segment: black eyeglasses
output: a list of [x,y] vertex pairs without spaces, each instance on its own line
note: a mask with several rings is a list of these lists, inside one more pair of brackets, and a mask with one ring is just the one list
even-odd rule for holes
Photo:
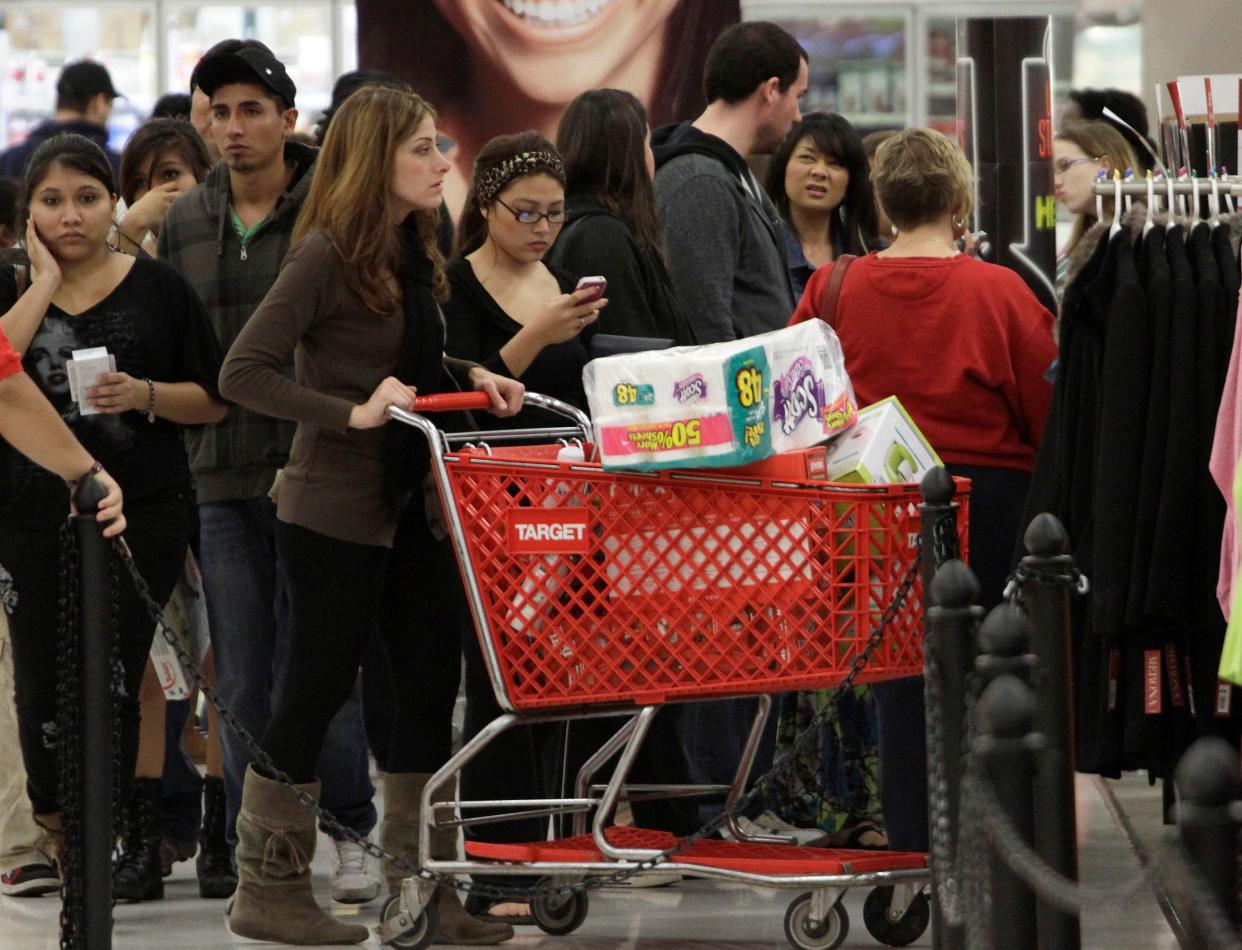
[[532,210],[519,210],[513,208],[497,197],[496,202],[511,212],[519,223],[526,225],[534,225],[541,219],[546,219],[550,225],[558,225],[564,223],[568,212],[564,209],[560,209],[543,212]]

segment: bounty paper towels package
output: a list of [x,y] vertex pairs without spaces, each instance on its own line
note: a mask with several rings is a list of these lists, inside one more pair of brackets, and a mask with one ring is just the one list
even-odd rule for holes
[[590,361],[584,371],[584,383],[604,467],[638,469],[738,466],[782,452],[814,446],[852,425],[858,414],[838,338],[821,320],[808,322],[737,341],[612,356]]

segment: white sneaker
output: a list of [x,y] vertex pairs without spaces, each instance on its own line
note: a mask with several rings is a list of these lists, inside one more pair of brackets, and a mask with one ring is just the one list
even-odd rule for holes
[[375,870],[374,862],[361,845],[349,840],[334,840],[338,858],[338,865],[331,882],[331,896],[334,901],[349,904],[367,903],[379,896],[383,887],[383,881]]
[[737,818],[738,825],[742,831],[750,835],[772,835],[790,838],[797,844],[805,846],[814,846],[828,836],[820,829],[803,829],[792,825],[770,812],[765,812],[752,820],[742,815]]

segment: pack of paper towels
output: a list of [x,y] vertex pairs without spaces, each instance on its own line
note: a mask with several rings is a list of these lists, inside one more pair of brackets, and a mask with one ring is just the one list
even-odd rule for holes
[[855,397],[846,372],[839,340],[828,324],[815,320],[741,340],[606,357],[591,361],[584,369],[584,384],[604,468],[641,469],[738,466],[782,452],[816,445],[852,425],[858,416]]

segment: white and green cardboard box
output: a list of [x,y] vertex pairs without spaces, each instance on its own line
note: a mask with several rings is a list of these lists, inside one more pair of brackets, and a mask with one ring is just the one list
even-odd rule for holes
[[855,425],[828,443],[827,474],[829,481],[866,484],[905,483],[918,482],[927,471],[942,464],[939,457],[895,396],[891,396],[860,410]]

